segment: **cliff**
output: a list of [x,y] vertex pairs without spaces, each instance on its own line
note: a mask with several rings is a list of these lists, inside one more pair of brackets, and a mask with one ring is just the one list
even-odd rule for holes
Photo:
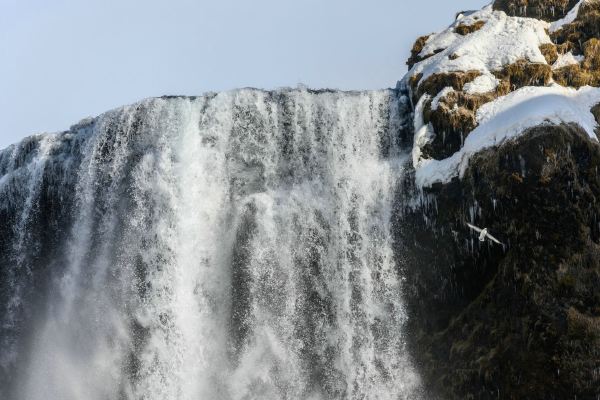
[[[406,290],[413,353],[432,397],[468,399],[596,399],[600,394],[600,191],[598,129],[600,101],[599,75],[600,2],[596,1],[497,1],[480,11],[461,13],[447,30],[417,39],[408,63],[411,69],[402,83],[411,95],[414,112],[413,164],[415,172],[413,201],[399,201],[396,236],[405,260]],[[465,223],[488,228],[504,245],[480,241]]]

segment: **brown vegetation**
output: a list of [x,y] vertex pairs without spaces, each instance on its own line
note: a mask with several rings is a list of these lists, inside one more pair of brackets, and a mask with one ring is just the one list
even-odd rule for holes
[[583,51],[585,58],[582,65],[584,68],[592,71],[596,71],[600,70],[600,41],[596,38],[592,38],[583,44]]
[[593,86],[600,86],[600,78],[599,71],[590,71],[576,64],[572,65],[566,66],[553,71],[554,81],[563,86],[568,86],[578,88],[588,85]]
[[[562,85],[578,88],[585,85],[600,86],[600,6],[600,0],[589,0],[583,3],[574,22],[551,34],[554,43],[541,44],[540,49],[548,64],[520,60],[492,73],[499,79],[500,83],[495,91],[482,94],[469,94],[462,92],[465,84],[480,76],[480,72],[474,70],[435,74],[423,81],[422,74],[413,75],[409,81],[415,104],[425,93],[432,97],[438,95],[446,86],[455,89],[439,100],[437,110],[431,110],[431,99],[424,107],[424,121],[431,124],[436,135],[432,141],[423,148],[423,156],[439,159],[445,158],[459,150],[469,132],[476,128],[476,113],[481,106],[513,91],[526,86],[545,86],[554,81]],[[566,0],[497,0],[494,4],[495,9],[502,9],[512,15],[536,16],[543,19],[556,20],[569,11],[576,1]],[[553,71],[551,66],[563,55],[570,51],[577,55],[584,55],[585,59],[580,65],[570,65]],[[417,40],[408,63],[411,67],[417,62],[427,58],[419,56],[429,36],[423,36]],[[454,29],[457,34],[465,35],[480,29],[486,22],[478,21],[471,25],[461,24]],[[450,59],[459,58],[455,54],[451,54]],[[596,109],[596,113],[600,115],[600,104]]]
[[424,114],[425,122],[431,124],[435,132],[435,136],[433,140],[422,148],[423,156],[428,158],[443,159],[448,157],[461,148],[468,133],[476,127],[476,118],[474,112],[463,106],[450,106],[444,102],[440,102],[436,110],[431,110],[431,103],[427,104]]
[[438,74],[434,74],[430,76],[424,81],[419,83],[420,77],[411,82],[411,86],[413,94],[416,94],[416,100],[418,100],[422,95],[426,93],[433,97],[446,87],[451,87],[455,90],[460,91],[466,83],[470,82],[481,74],[479,71],[473,70],[469,71],[460,71]]
[[583,46],[589,39],[600,37],[600,0],[588,0],[581,5],[577,17],[572,23],[565,25],[558,31],[551,33],[551,37],[554,43],[567,46],[568,51],[572,51],[576,54],[583,54]]
[[558,59],[559,53],[556,45],[555,45],[551,43],[546,43],[548,44],[543,44],[539,47],[542,54],[545,57],[546,61],[549,65],[553,65]]
[[461,148],[467,135],[477,127],[476,116],[478,109],[483,105],[524,86],[543,86],[549,83],[553,74],[549,65],[521,60],[516,63],[508,65],[500,71],[494,73],[500,82],[495,90],[487,93],[467,94],[463,90],[464,85],[481,75],[479,71],[454,72],[442,74],[434,74],[421,83],[422,75],[416,75],[410,81],[415,103],[422,95],[427,94],[433,97],[437,95],[446,87],[451,87],[455,90],[447,94],[439,100],[436,110],[431,110],[431,100],[425,105],[423,115],[425,123],[430,123],[436,135],[431,142],[422,148],[423,156],[438,159],[442,159],[450,156]]
[[600,86],[600,39],[600,0],[589,0],[581,4],[577,17],[572,23],[565,25],[559,30],[551,34],[552,40],[557,44],[558,52],[563,53],[570,51],[577,55],[584,55],[585,58],[581,65],[572,65],[561,68],[553,72],[554,80],[558,83],[564,86],[570,86],[578,88],[585,85],[596,86]]
[[578,88],[586,85],[595,86],[600,86],[600,41],[596,38],[591,38],[584,43],[580,48],[585,57],[584,61],[579,65],[570,65],[553,71],[554,80],[558,83],[564,86],[569,86]]
[[477,31],[481,29],[485,24],[485,21],[480,20],[470,25],[462,24],[460,24],[454,29],[455,33],[459,34],[464,36]]
[[417,63],[425,59],[419,56],[425,45],[427,41],[431,35],[426,35],[418,38],[415,42],[411,51],[411,57],[407,60],[407,64],[410,69]]
[[469,94],[459,90],[451,91],[439,100],[437,109],[431,110],[431,100],[426,104],[423,115],[425,123],[430,123],[437,135],[432,142],[422,148],[424,156],[438,159],[442,159],[447,157],[459,150],[468,134],[477,127],[476,114],[478,109],[484,104],[493,101],[498,97],[509,93],[509,86],[507,81],[501,81],[496,90],[486,93]]
[[502,70],[493,72],[498,79],[509,81],[511,92],[525,86],[545,86],[550,83],[552,76],[552,70],[549,65],[541,63],[534,63],[524,60],[520,60],[515,63],[505,66]]

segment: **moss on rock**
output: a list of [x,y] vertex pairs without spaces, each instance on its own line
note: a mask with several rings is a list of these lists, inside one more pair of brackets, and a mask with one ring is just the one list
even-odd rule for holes
[[600,86],[600,76],[598,73],[592,72],[578,65],[571,65],[555,70],[553,73],[554,81],[563,86],[568,86],[576,88],[589,85],[590,86]]
[[407,62],[408,68],[410,69],[417,63],[425,59],[426,58],[419,56],[424,47],[427,41],[431,35],[425,35],[418,38],[415,42],[411,50],[411,55]]
[[526,86],[545,86],[549,84],[552,79],[552,68],[547,64],[539,63],[535,63],[525,60],[520,60],[515,63],[507,65],[501,70],[494,72],[494,75],[498,78],[509,82],[511,91],[513,91]]
[[[472,159],[463,179],[426,190],[420,207],[400,205],[397,211],[400,223],[395,228],[397,247],[406,278],[405,294],[410,316],[409,325],[411,348],[427,384],[433,389],[432,398],[459,399],[563,399],[567,398],[594,399],[600,394],[600,348],[597,339],[600,310],[600,185],[600,147],[577,125],[534,127],[518,140],[480,153]],[[485,227],[506,244],[506,248],[486,242],[480,243],[464,221]]]
[[479,20],[470,25],[464,24],[459,24],[454,30],[456,33],[464,36],[470,34],[479,30],[484,26],[486,22],[482,20]]
[[559,54],[557,46],[551,43],[546,43],[548,44],[543,44],[539,47],[542,54],[546,60],[546,62],[550,65],[554,64],[558,59]]
[[423,81],[421,81],[421,75],[417,75],[415,79],[410,82],[415,102],[424,94],[429,94],[430,96],[434,96],[447,87],[452,87],[454,90],[461,91],[466,83],[470,82],[482,74],[478,71],[474,70],[468,71],[460,71],[437,74],[433,74]]

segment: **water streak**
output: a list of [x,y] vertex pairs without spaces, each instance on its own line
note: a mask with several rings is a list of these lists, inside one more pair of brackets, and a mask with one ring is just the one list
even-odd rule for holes
[[[13,351],[3,359],[2,382],[6,382],[4,397],[29,400],[112,399],[415,399],[419,383],[408,356],[403,328],[406,321],[398,263],[394,258],[391,219],[393,203],[401,186],[406,156],[398,143],[406,99],[395,91],[351,92],[284,90],[272,92],[246,89],[194,98],[156,98],[110,112],[72,128],[69,133],[35,138],[36,150],[15,147],[0,153],[0,210],[13,217],[10,240],[15,258],[3,257],[2,274],[13,271],[14,279],[3,283],[2,342]],[[61,215],[46,215],[48,195],[42,196],[43,188],[60,179],[64,181],[52,195],[61,211],[70,203],[58,243],[48,243],[31,232],[30,222],[42,217],[61,225]],[[37,258],[27,265],[33,243],[61,248],[49,260]],[[46,270],[43,289],[28,294],[17,288],[32,286],[27,277]],[[12,199],[15,191],[26,200],[18,206]],[[22,326],[10,331],[9,324]],[[8,181],[23,183],[20,188]]]

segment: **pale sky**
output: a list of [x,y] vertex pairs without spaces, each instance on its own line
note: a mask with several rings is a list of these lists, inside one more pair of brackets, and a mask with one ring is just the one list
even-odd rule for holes
[[492,0],[123,0],[0,0],[0,149],[33,133],[63,131],[79,120],[146,97],[170,94],[193,95],[248,86],[269,89],[304,84],[314,88],[369,89],[393,87],[406,71],[405,62],[416,36],[440,30],[452,22],[457,11],[481,8]]

